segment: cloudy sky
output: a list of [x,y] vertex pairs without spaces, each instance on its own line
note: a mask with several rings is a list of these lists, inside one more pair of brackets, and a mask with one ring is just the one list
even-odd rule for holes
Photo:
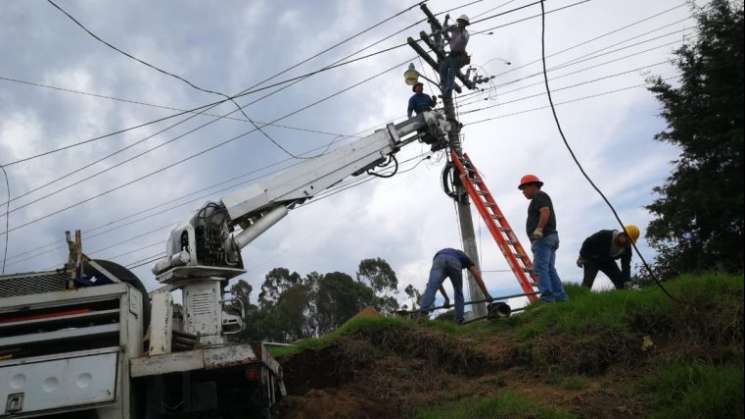
[[[21,272],[61,266],[65,259],[64,230],[83,229],[84,251],[128,265],[162,252],[171,226],[187,220],[204,201],[219,199],[229,189],[272,174],[294,162],[260,134],[253,133],[178,164],[174,163],[252,129],[244,119],[215,119],[236,109],[226,103],[167,130],[186,115],[21,163],[7,163],[163,117],[218,100],[216,95],[203,93],[113,51],[92,38],[44,0],[4,0],[0,11],[0,164],[6,165],[11,187],[10,242],[6,272]],[[592,0],[548,15],[547,44],[552,81],[556,102],[572,102],[557,107],[564,128],[580,159],[627,220],[646,227],[651,215],[642,207],[655,199],[651,189],[669,175],[677,150],[652,138],[665,127],[656,98],[640,86],[648,76],[676,77],[670,53],[694,32],[689,7],[678,0]],[[227,93],[238,93],[395,14],[400,15],[276,78],[281,80],[319,69],[422,19],[419,8],[400,13],[414,3],[386,0],[263,1],[130,1],[56,0],[63,7],[103,39],[140,58],[179,75],[204,88]],[[575,168],[557,133],[538,77],[540,50],[540,9],[535,6],[473,24],[469,50],[481,74],[496,76],[486,92],[459,99],[465,146],[522,240],[527,203],[515,186],[526,172],[541,176],[555,202],[562,243],[557,264],[564,281],[579,282],[582,273],[573,265],[582,240],[596,230],[615,226],[610,213]],[[433,252],[443,247],[461,247],[453,204],[440,190],[441,154],[392,179],[377,179],[296,210],[245,250],[246,279],[257,288],[270,268],[283,266],[301,273],[340,271],[353,273],[361,258],[382,257],[391,263],[402,283],[424,288]],[[409,61],[422,69],[411,48],[403,47],[308,78],[267,98],[270,89],[240,99],[250,117],[271,122],[390,68],[378,77],[282,120],[266,132],[295,154],[323,147],[339,135],[366,134],[404,116],[409,92],[402,75]],[[530,1],[483,0],[450,13],[471,15],[474,21],[521,6]],[[508,267],[478,218],[481,268],[498,272]],[[511,273],[486,272],[487,283],[497,294],[518,289]],[[400,44],[426,28],[422,23],[380,43],[356,57]],[[468,1],[432,0],[427,3],[434,12],[460,7]],[[134,269],[151,289],[157,285],[147,265]],[[401,161],[416,156],[426,149],[416,144],[401,152]],[[548,11],[570,5],[573,0],[550,0],[546,4]],[[652,259],[655,253],[642,241],[644,255]],[[611,283],[603,277],[595,286],[605,288]],[[0,186],[0,203],[6,202],[5,188]]]

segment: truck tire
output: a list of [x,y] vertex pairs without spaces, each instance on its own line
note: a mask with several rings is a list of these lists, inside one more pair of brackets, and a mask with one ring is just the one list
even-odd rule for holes
[[[106,260],[94,259],[94,261],[121,281],[130,285],[139,291],[142,295],[143,313],[143,332],[147,330],[150,322],[151,306],[149,295],[146,288],[136,275],[126,268],[114,262],[108,261]],[[87,272],[92,272],[100,274],[93,266],[86,264],[85,268]]]

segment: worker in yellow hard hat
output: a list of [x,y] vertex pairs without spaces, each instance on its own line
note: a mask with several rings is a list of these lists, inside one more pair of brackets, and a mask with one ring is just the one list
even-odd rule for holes
[[[633,253],[632,245],[637,242],[641,234],[640,229],[634,225],[626,225],[624,231],[612,230],[602,230],[587,238],[582,245],[577,262],[578,267],[584,268],[583,286],[591,289],[599,271],[607,275],[617,289],[623,289],[630,278],[631,268],[631,261]],[[615,262],[621,259],[621,267]]]

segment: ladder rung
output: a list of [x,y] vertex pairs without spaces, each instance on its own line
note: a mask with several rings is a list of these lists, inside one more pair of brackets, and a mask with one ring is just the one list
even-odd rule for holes
[[527,258],[528,257],[523,255],[516,253],[512,255],[514,255],[517,258],[523,260]]

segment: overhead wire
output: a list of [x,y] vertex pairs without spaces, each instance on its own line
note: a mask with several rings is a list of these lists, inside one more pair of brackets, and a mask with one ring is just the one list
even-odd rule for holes
[[[254,127],[258,131],[274,145],[289,156],[295,159],[306,159],[314,157],[301,157],[291,152],[271,136],[251,119],[245,111],[244,107],[240,106],[231,96],[214,90],[201,87],[183,77],[163,69],[139,58],[115,46],[94,33],[68,12],[55,3],[53,0],[47,0],[50,4],[56,8],[92,37],[112,49],[150,68],[163,74],[181,81],[185,83],[194,89],[207,93],[218,95],[232,102],[243,115]],[[356,34],[355,37],[365,33],[391,20],[396,18],[418,6],[421,2],[413,5]]]
[[[8,200],[6,204],[5,217],[5,227],[6,231],[9,230],[9,218],[11,194],[9,176],[4,166],[0,166],[0,170],[2,170],[4,176]],[[0,274],[4,274],[6,265],[9,243],[9,234],[5,234],[5,239],[3,255],[2,269],[0,270]]]
[[379,22],[353,35],[346,38],[327,48],[256,83],[240,93],[227,98],[189,109],[170,115],[98,136],[25,157],[1,165],[6,167],[23,163],[35,159],[118,135],[124,133],[171,119],[189,113],[193,113],[225,103],[232,99],[238,98],[286,84],[297,80],[306,79],[314,75],[360,61],[389,51],[389,49],[379,51],[360,57],[331,65],[303,74],[260,87],[263,84],[285,74],[351,40],[385,23]]
[[[686,6],[690,3],[686,1],[675,6],[622,26],[601,34],[592,38],[570,46],[563,49],[547,55],[548,59],[557,55],[565,53],[611,35],[618,33],[666,14]],[[496,75],[497,77],[514,72],[537,63],[541,63],[541,57],[533,61],[513,67],[508,70]]]
[[[645,88],[649,86],[644,83],[640,83],[594,94],[559,102],[553,103],[557,107],[568,104],[580,102],[596,98],[614,94],[639,88]],[[511,113],[486,118],[479,120],[467,122],[464,122],[464,127],[476,125],[487,122],[516,116],[547,109],[550,109],[550,105],[543,106],[532,108]],[[662,78],[665,80],[671,80],[676,78],[675,76]]]
[[[26,222],[10,228],[4,232],[0,232],[0,235],[15,231],[46,219],[119,190],[148,178],[191,160],[244,137],[254,132],[254,129],[239,134],[187,156],[169,164],[112,188],[106,190],[90,197],[79,201]],[[355,88],[395,69],[400,67],[415,57],[411,57],[386,69],[338,91],[273,120],[270,123],[278,122],[288,118]]]
[[[564,132],[554,104],[548,76],[546,53],[546,18],[544,1],[541,1],[541,10],[542,14],[541,25],[541,49],[542,63],[546,93],[552,113],[557,129],[564,144],[572,159],[584,177],[591,186],[603,200],[609,208],[622,229],[621,231],[625,231],[625,224],[614,206],[609,199],[589,175],[576,155]],[[631,241],[632,246],[650,275],[654,280],[658,287],[672,300],[677,301],[670,293],[662,283],[647,262],[635,242]]]
[[[228,99],[222,99],[217,101],[182,111],[177,113],[139,124],[107,133],[102,135],[35,154],[2,164],[6,167],[23,163],[42,157],[98,141],[141,128],[171,119],[189,113],[197,112],[206,108],[228,102]],[[403,43],[374,52],[364,56],[327,66],[313,71],[264,86],[252,88],[230,97],[234,99],[287,84],[300,79],[305,79],[314,75],[373,57],[403,47],[408,46],[408,43]],[[276,75],[262,81],[257,84],[262,84],[278,75],[284,74],[300,65],[299,63],[282,71]],[[500,28],[523,22],[523,18],[500,26]],[[561,10],[581,4],[592,0],[585,0],[587,1],[572,4],[559,9]],[[408,26],[407,29],[427,20],[426,18]],[[314,58],[328,50],[328,49],[311,57]],[[560,10],[556,9],[546,12],[551,13]],[[305,60],[300,63],[305,63],[311,59],[311,58]],[[507,11],[502,14],[506,14],[511,11]]]
[[[373,177],[367,177],[360,180],[352,182],[346,185],[340,185],[329,191],[319,195],[313,199],[296,207],[298,209],[306,207],[314,203],[316,203],[342,192],[362,185],[377,178]],[[165,256],[165,251],[157,255],[151,255],[144,259],[127,265],[127,269],[134,269],[152,263]],[[429,153],[424,153],[401,162],[401,165],[432,153],[428,152]],[[428,158],[425,157],[415,164],[413,168],[408,169],[400,174],[408,172],[419,166],[419,164]]]
[[[195,128],[165,142],[157,145],[113,166],[107,168],[52,193],[48,194],[25,205],[25,207],[44,199],[69,188],[75,186],[141,157],[155,150],[180,139],[209,125],[216,121],[212,121]],[[157,135],[183,123],[191,118],[181,121],[114,152],[107,155],[81,168],[71,171],[64,175],[24,193],[22,196],[26,196],[41,189],[72,175],[92,165],[107,159],[125,150],[150,139]],[[60,8],[54,5],[95,38],[118,51],[163,73],[185,82],[193,87],[209,93],[219,93],[206,89],[202,89],[185,79],[164,70],[162,70],[124,52],[105,41],[80,24],[76,19]],[[364,47],[336,61],[328,67],[336,65],[370,48],[379,44],[401,32],[421,22],[418,22]],[[254,104],[306,79],[305,76],[273,92],[249,103],[242,107],[236,104],[239,110],[246,106]],[[412,9],[414,5],[370,27],[366,30],[359,33],[355,36],[359,35],[380,25]],[[261,127],[256,126],[244,112],[244,116],[254,125],[255,129],[261,132],[266,136]],[[338,138],[334,138],[328,145],[325,151],[318,154],[321,155],[330,148]],[[359,57],[358,59],[366,58],[381,53],[380,51],[364,57]],[[236,111],[220,116],[224,119]],[[475,1],[461,6],[464,7],[476,3]],[[311,156],[302,159],[314,158],[319,156]],[[207,108],[197,114],[200,114],[211,108]],[[301,158],[296,155],[292,155],[293,158]],[[445,13],[444,11],[437,14]],[[16,199],[21,198],[17,196]]]
[[[553,89],[553,92],[563,91],[591,84],[626,75],[634,73],[642,70],[651,68],[662,65],[669,64],[669,61],[663,61],[657,63],[628,70],[580,82],[559,88]],[[546,96],[546,91],[534,94],[525,96],[496,104],[474,109],[469,109],[462,112],[463,115],[482,111],[534,98]]]
[[[264,177],[270,176],[284,170],[297,166],[300,161],[284,167],[277,167],[292,161],[290,157],[263,166],[199,189],[150,207],[142,209],[130,214],[82,231],[89,238],[93,238],[145,220],[145,213],[150,218],[210,197],[214,194],[228,191],[252,182]],[[13,264],[43,254],[50,253],[42,249],[57,246],[58,240],[36,247],[30,250],[11,256],[11,260],[28,255],[32,255],[10,264]],[[213,191],[209,193],[149,214],[148,212],[170,205],[189,197],[227,184],[248,176],[252,177],[236,184]],[[357,137],[364,132],[372,130],[367,128],[352,134],[348,134],[347,138]],[[305,150],[305,154],[313,153],[326,146],[321,146]],[[94,232],[116,224],[120,225],[98,233]],[[268,169],[276,169],[263,175],[253,176]],[[136,217],[140,217],[134,221],[123,224],[118,224]],[[31,254],[41,248],[41,253]],[[56,247],[64,247],[64,243]]]

